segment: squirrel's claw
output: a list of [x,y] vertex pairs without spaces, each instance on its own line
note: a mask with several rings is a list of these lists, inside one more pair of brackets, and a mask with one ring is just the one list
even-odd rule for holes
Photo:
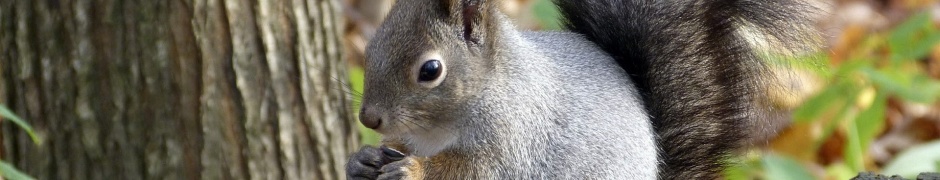
[[382,163],[383,153],[379,148],[373,147],[364,146],[358,151],[352,155],[346,165],[347,179],[354,180],[370,180],[378,178],[380,172],[379,169],[385,164]]

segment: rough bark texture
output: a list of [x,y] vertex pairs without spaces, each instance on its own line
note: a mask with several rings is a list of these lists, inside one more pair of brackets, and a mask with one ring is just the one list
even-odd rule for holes
[[32,124],[44,142],[37,146],[18,128],[5,123],[2,129],[2,157],[27,173],[41,179],[342,179],[345,157],[359,145],[345,90],[345,69],[340,57],[339,4],[338,0],[165,0],[143,1],[105,0],[0,0],[0,101]]

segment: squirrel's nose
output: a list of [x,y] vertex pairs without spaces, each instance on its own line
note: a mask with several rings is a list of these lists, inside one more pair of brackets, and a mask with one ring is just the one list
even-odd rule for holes
[[375,129],[379,127],[382,123],[381,115],[379,111],[376,110],[376,108],[368,108],[364,106],[363,106],[360,111],[360,122],[366,127],[371,129]]

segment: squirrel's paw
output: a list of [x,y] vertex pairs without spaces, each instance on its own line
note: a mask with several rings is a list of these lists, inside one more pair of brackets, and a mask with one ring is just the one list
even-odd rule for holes
[[354,180],[370,180],[378,178],[379,174],[380,174],[379,169],[385,165],[383,162],[383,156],[382,151],[378,148],[365,146],[351,156],[349,160],[346,165],[347,179]]
[[379,170],[380,174],[378,177],[379,180],[418,180],[423,179],[424,174],[424,170],[421,163],[421,158],[414,156],[408,156],[400,160],[389,163],[385,165]]

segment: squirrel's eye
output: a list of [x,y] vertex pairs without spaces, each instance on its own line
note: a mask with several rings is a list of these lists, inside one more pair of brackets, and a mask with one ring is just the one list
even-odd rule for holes
[[438,60],[429,60],[424,63],[419,70],[418,79],[421,82],[425,82],[432,81],[438,78],[441,74],[442,70],[442,66],[440,61]]

